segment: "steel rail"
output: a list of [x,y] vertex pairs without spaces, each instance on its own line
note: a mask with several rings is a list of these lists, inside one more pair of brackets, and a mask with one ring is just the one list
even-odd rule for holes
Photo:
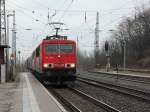
[[71,90],[82,97],[86,98],[88,100],[94,104],[101,107],[102,108],[109,112],[121,112],[121,111],[103,102],[97,99],[93,98],[93,97],[86,94],[76,89],[69,87],[67,88]]
[[73,112],[83,112],[79,109],[74,105],[63,97],[54,90],[52,89],[50,89],[50,92],[56,97],[63,103],[67,106],[67,108]]

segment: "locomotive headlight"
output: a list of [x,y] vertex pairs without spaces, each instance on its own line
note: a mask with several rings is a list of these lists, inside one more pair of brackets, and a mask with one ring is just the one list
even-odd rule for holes
[[75,67],[75,64],[70,64],[70,67],[73,68]]
[[48,68],[49,66],[49,64],[44,64],[44,66],[43,64],[44,68]]

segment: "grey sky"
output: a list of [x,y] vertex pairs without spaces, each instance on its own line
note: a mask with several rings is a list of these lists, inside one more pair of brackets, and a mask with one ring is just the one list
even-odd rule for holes
[[[76,40],[77,34],[79,38],[79,44],[81,49],[90,51],[93,49],[94,37],[94,31],[96,19],[96,11],[98,11],[100,15],[100,30],[101,28],[100,37],[100,44],[106,40],[110,35],[109,29],[116,29],[118,24],[124,19],[122,18],[133,16],[135,12],[135,7],[140,7],[144,4],[146,7],[150,7],[149,3],[150,4],[149,0],[73,0],[73,3],[71,4],[72,0],[6,0],[6,9],[9,10],[15,10],[16,12],[17,37],[17,46],[18,50],[22,50],[21,51],[24,56],[30,56],[32,51],[34,50],[44,37],[48,34],[52,34],[52,31],[48,25],[45,25],[49,22],[47,21],[48,7],[50,10],[50,16],[54,14],[56,9],[56,16],[53,17],[51,21],[58,21],[62,17],[61,21],[65,23],[66,25],[65,27],[70,29],[69,31],[65,31],[64,34],[68,35],[69,39],[71,39]],[[85,11],[86,13],[87,22],[85,22]],[[24,30],[28,28],[33,29],[30,31]],[[12,22],[10,19],[10,23],[12,24]],[[35,21],[38,20],[40,21]]]

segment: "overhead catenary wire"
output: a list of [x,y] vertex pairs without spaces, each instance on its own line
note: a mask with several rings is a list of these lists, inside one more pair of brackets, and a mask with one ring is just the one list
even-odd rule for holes
[[[23,11],[21,9],[21,13],[22,12],[26,15],[30,17],[32,16],[30,16]],[[21,8],[20,6],[19,8]],[[20,10],[19,9],[19,11],[20,11]]]
[[[26,13],[28,11],[29,12],[29,10],[21,7],[17,5],[17,7],[16,5],[15,8],[16,8],[20,9],[17,11],[22,12],[20,13],[32,19],[35,19],[27,14],[29,13]],[[7,3],[8,6],[14,7],[13,6]],[[56,11],[55,14],[54,13],[51,17],[55,15],[56,15]]]
[[22,3],[21,4],[17,2],[9,1],[10,2],[6,1],[6,3],[11,5],[17,7],[26,11],[30,11],[31,10],[26,7],[24,7],[21,5]]
[[71,0],[71,2],[65,10],[63,15],[60,17],[59,21],[61,21],[61,20],[65,15],[67,11],[68,9],[69,11],[69,9],[73,3],[74,1],[75,0]]
[[42,7],[46,9],[48,8],[48,6],[44,4],[37,0],[33,0],[35,4]]
[[[60,12],[65,13],[61,16],[64,16],[67,11],[68,12],[72,12],[70,13],[77,12],[83,13],[87,12],[88,13],[93,12],[94,13],[98,11],[96,10],[61,10],[53,9],[49,8],[49,10],[55,12],[53,11],[58,12]],[[108,11],[118,10],[117,11],[126,9],[127,10],[133,9],[136,7],[130,7],[128,8],[120,8],[112,9],[100,10],[101,14],[101,16],[110,15],[108,14],[115,15],[122,15],[120,13],[118,14],[114,14],[111,12]],[[22,10],[20,11],[24,13],[31,12],[31,10],[26,8],[27,7],[23,7],[20,5],[13,6],[15,5],[8,3],[6,4],[17,8],[18,9],[20,9],[18,11]],[[71,3],[70,5],[67,7],[70,7]],[[108,12],[105,12],[106,11]]]
[[[56,14],[57,10],[55,9],[54,11],[56,12],[50,16],[49,13],[50,8],[48,8],[48,22],[50,22],[50,21],[57,13]],[[65,3],[66,1],[67,3],[67,0],[63,0],[65,1],[58,7],[58,11]],[[51,8],[51,10],[52,10],[52,9]]]
[[[31,19],[36,19],[32,17],[22,9],[20,8],[22,7],[15,7],[19,9],[18,12],[19,12],[23,15]],[[7,3],[6,5],[13,7],[13,6]],[[44,31],[45,29],[46,24],[44,27]],[[42,34],[44,32],[42,29]],[[45,24],[45,23],[44,22],[44,24]],[[19,24],[19,26],[20,26],[20,25]],[[22,28],[23,28],[23,27],[22,26]],[[40,34],[39,33],[39,35],[40,35]]]
[[[49,8],[49,10],[53,11],[62,12],[73,12],[71,13],[76,12],[82,13],[86,12],[91,13],[89,12],[94,12],[94,13],[98,11],[105,12],[115,11],[126,10],[135,9],[135,5],[134,7],[130,7],[122,8],[128,4],[128,2],[131,2],[131,0],[128,1],[124,4],[117,8],[107,9],[93,10],[65,10],[67,9],[64,10],[60,9],[60,7],[57,9],[51,8],[46,6],[46,5],[42,7],[45,7],[46,9]],[[28,8],[22,6],[22,4],[19,5],[19,2],[17,5],[16,3],[14,4],[21,8],[26,10],[30,10],[31,9],[26,9]],[[65,0],[61,6],[64,5],[67,0]],[[149,3],[144,3],[146,4],[142,4],[145,5],[149,5]],[[39,6],[42,6],[41,3],[38,3]],[[72,3],[73,1],[73,0],[70,2]],[[33,0],[36,1],[37,3],[37,0]],[[11,2],[10,0],[9,2]],[[11,4],[13,4],[12,2]]]
[[[28,18],[28,19],[32,19],[30,20],[37,22],[36,20],[37,18],[32,16],[34,16],[33,13],[31,17],[30,13],[31,15],[31,10],[30,12],[21,8],[22,7],[15,7],[16,8],[18,9],[16,12],[21,14]],[[12,4],[10,4],[6,2],[6,6],[9,6],[14,7]],[[40,23],[45,24],[46,24],[45,21],[40,21]],[[41,19],[41,18],[40,17],[40,19]],[[38,18],[38,20],[39,20],[39,19]]]
[[6,6],[11,6],[11,7],[19,9],[19,10],[16,11],[21,13],[20,14],[24,15],[29,18],[31,19],[32,18],[33,20],[33,17],[32,17],[23,10],[22,10],[18,7],[14,7],[13,5],[9,4],[6,2]]
[[[70,12],[73,14],[78,13],[84,14],[86,11],[86,14],[90,14],[90,13],[94,14],[92,13],[96,14],[94,13],[98,11],[94,10],[66,10],[67,8],[65,10],[57,9],[53,9],[49,8],[49,10],[55,12],[53,11],[60,12],[65,15],[65,13]],[[113,14],[117,11],[124,10],[130,10],[136,8],[134,7],[121,8],[123,7],[119,8],[111,9],[104,9],[100,10],[101,14],[101,16],[108,15],[115,15]],[[24,8],[24,7],[19,5],[19,3],[17,3],[16,8],[20,10],[16,10],[18,11],[26,17],[27,17],[31,19],[35,19],[35,18],[31,16],[28,12],[31,12],[32,10]],[[106,25],[100,27],[105,27],[109,25],[114,23],[115,22],[119,19],[121,19],[121,17],[118,18],[108,23],[106,23]],[[39,32],[39,35],[43,34],[43,32],[46,32],[44,31],[42,32],[42,30],[40,34]],[[43,7],[47,8],[47,6],[44,6],[40,5]],[[43,29],[46,30],[46,28]],[[38,37],[37,41],[39,39]],[[88,17],[87,15],[86,18]],[[38,6],[38,3],[37,4]]]

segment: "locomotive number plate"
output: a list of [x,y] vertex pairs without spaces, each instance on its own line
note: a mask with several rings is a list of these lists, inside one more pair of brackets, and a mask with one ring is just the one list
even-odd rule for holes
[[55,67],[64,67],[64,64],[54,64]]

